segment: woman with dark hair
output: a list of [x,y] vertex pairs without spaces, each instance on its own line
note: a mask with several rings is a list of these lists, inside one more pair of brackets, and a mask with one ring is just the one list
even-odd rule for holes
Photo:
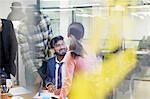
[[81,45],[82,41],[84,34],[84,28],[82,24],[80,23],[75,22],[71,24],[70,23],[68,30],[68,35],[67,35],[70,40],[70,44],[69,49],[71,53],[72,56],[74,57],[79,56],[83,56],[83,51],[84,51],[82,43]]
[[[60,97],[58,98],[62,99],[66,99],[65,98],[70,95],[68,95],[71,89],[73,81],[74,78],[78,75],[86,73],[90,68],[89,65],[92,66],[92,65],[96,59],[96,57],[90,56],[86,53],[88,52],[86,50],[85,52],[85,47],[83,43],[82,45],[82,40],[84,36],[84,28],[82,24],[77,22],[73,22],[75,23],[70,24],[68,30],[68,36],[70,40],[69,52],[67,53],[65,57],[66,59],[66,76],[61,90]],[[90,57],[90,60],[89,58]]]

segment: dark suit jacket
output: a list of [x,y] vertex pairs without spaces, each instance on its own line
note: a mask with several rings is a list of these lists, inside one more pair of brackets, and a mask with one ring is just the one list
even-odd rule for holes
[[53,58],[50,58],[47,64],[47,73],[46,80],[45,81],[46,85],[51,82],[51,83],[55,84],[55,76],[56,62],[55,57],[51,57]]
[[8,20],[2,19],[3,29],[2,34],[2,38],[4,45],[3,43],[4,51],[5,58],[4,61],[4,66],[2,66],[6,69],[5,70],[8,74],[12,74],[14,77],[16,73],[16,67],[14,61],[16,56],[17,48],[17,42],[15,33],[12,22]]

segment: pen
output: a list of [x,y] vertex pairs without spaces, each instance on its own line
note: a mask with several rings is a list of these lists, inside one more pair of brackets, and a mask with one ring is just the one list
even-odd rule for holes
[[7,93],[9,93],[10,88],[8,87]]
[[1,86],[3,87],[3,90],[5,94],[6,92],[6,85]]
[[42,91],[43,81],[40,86],[39,92],[38,95],[39,97]]

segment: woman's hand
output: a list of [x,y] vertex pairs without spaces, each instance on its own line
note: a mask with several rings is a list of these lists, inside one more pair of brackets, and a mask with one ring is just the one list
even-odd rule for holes
[[56,89],[54,92],[55,95],[59,95],[61,90],[62,89]]

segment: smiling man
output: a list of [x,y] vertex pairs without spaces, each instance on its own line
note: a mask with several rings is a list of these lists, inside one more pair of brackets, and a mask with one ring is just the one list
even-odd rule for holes
[[50,45],[51,47],[54,51],[55,56],[49,59],[47,66],[47,76],[45,81],[47,89],[51,92],[52,92],[57,95],[59,95],[61,87],[62,87],[62,85],[65,73],[64,71],[65,71],[64,57],[67,51],[67,48],[65,44],[64,39],[62,36],[57,36],[55,37],[51,40]]

